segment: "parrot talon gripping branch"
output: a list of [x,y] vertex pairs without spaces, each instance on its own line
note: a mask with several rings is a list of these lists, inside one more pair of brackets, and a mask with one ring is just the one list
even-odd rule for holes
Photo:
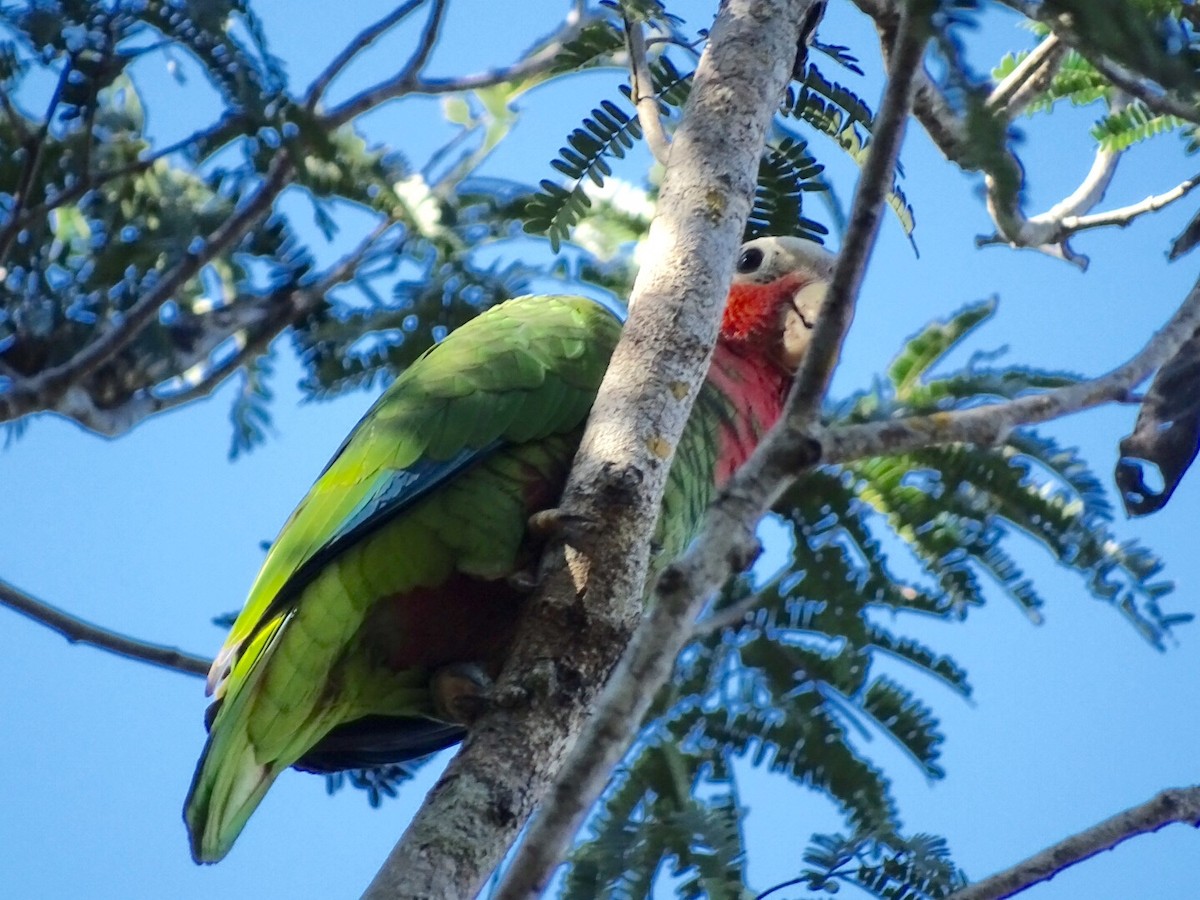
[[[581,297],[531,295],[496,306],[461,327],[422,355],[382,394],[342,445],[277,536],[210,673],[209,734],[185,803],[185,817],[196,862],[215,862],[225,856],[275,778],[288,767],[315,772],[381,766],[423,756],[463,740],[467,726],[492,699],[488,691],[506,659],[528,580],[548,536],[599,524],[566,521],[555,509],[622,323],[603,306]],[[710,501],[779,417],[832,274],[833,256],[819,246],[797,238],[768,236],[743,246],[712,360],[673,461],[655,534],[651,579],[688,545]]]

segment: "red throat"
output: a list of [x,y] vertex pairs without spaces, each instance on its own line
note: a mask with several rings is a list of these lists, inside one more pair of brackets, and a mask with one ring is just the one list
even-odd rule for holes
[[730,288],[720,332],[723,338],[734,340],[743,340],[763,333],[777,327],[779,311],[783,303],[806,283],[806,279],[800,275],[792,273],[766,284],[746,283],[734,283]]

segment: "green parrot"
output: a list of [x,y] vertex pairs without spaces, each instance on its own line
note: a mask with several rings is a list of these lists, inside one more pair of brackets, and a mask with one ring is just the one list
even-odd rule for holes
[[[316,773],[377,766],[419,757],[461,741],[468,719],[461,701],[483,690],[473,673],[494,678],[503,664],[545,535],[530,522],[557,504],[591,406],[620,333],[620,319],[592,300],[570,296],[528,296],[497,305],[453,332],[405,370],[366,413],[282,527],[209,674],[209,732],[183,811],[194,859],[206,863],[223,859],[278,773],[291,766]],[[812,242],[778,236],[750,241],[741,248],[714,356],[671,467],[655,538],[655,571],[687,547],[709,502],[778,417],[832,274],[833,256]]]

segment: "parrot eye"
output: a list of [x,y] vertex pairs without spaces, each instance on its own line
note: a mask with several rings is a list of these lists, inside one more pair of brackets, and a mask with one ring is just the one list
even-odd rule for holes
[[758,248],[750,248],[743,251],[739,257],[736,266],[737,273],[748,274],[757,270],[761,265],[764,258],[764,254],[762,250]]

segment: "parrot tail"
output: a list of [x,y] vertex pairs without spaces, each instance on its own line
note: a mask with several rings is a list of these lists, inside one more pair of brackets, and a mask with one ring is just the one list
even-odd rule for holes
[[238,672],[222,685],[221,697],[205,712],[209,735],[197,765],[184,806],[184,819],[188,830],[192,856],[197,863],[216,863],[227,854],[274,779],[291,762],[273,758],[261,759],[248,730],[249,709],[264,670],[262,663],[274,650],[283,619],[278,619],[261,632],[243,653]]
[[192,856],[197,863],[215,863],[226,855],[278,773],[279,767],[274,763],[260,763],[242,721],[221,722],[219,717],[207,741],[191,784],[185,804],[184,817],[188,829]]

